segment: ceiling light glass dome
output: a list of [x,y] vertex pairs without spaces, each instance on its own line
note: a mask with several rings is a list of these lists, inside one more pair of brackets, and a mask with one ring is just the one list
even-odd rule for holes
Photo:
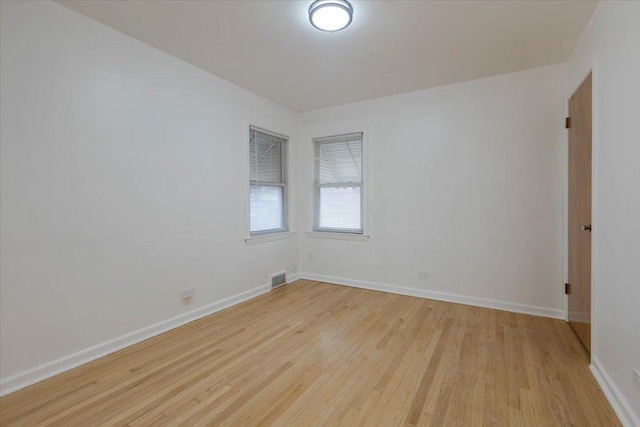
[[353,12],[353,8],[349,2],[345,0],[316,0],[311,5],[309,9],[309,18],[312,25],[318,29],[329,32],[334,32],[339,31],[349,26],[352,20]]

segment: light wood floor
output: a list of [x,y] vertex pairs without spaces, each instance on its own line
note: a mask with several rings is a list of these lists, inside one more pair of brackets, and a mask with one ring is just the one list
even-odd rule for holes
[[389,426],[423,425],[556,426],[614,426],[620,424],[589,371],[587,354],[565,322],[555,320],[302,280],[9,395],[0,399],[0,424],[85,426],[100,425],[170,425]]

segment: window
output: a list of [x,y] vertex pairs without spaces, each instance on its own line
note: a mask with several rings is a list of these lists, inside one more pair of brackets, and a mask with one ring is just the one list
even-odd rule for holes
[[358,133],[314,139],[315,151],[315,178],[316,206],[314,230],[316,231],[363,234],[363,217],[362,213],[363,187],[362,171],[363,157],[363,133]]
[[287,231],[287,198],[286,161],[287,137],[273,133],[254,127],[250,127],[250,232],[251,236]]

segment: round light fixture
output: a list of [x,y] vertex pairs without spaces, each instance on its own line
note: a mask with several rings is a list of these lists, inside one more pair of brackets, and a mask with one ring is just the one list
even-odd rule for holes
[[351,24],[353,13],[353,8],[349,2],[345,0],[316,0],[311,5],[309,9],[309,20],[314,27],[323,31],[332,32],[340,31]]

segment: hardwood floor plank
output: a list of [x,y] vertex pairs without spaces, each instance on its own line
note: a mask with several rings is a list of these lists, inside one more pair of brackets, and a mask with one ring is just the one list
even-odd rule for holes
[[444,327],[437,341],[437,345],[431,358],[418,389],[415,395],[405,422],[413,425],[417,424],[422,413],[422,409],[426,402],[427,395],[430,390],[437,368],[439,365],[446,346],[448,343],[448,337],[452,331],[452,322],[448,322]]
[[0,399],[0,426],[174,426],[178,425],[315,426],[439,426],[443,425],[488,426],[619,426],[619,422],[589,370],[587,353],[566,323],[562,321],[303,280],[193,322],[4,397]]

